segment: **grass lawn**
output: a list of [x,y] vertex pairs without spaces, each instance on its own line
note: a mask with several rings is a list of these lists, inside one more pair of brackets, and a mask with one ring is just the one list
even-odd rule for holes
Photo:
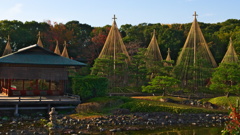
[[[97,111],[93,110],[90,112],[83,112],[76,114],[72,115],[74,116],[82,118],[91,117],[97,117],[106,115],[110,115],[113,110],[118,108],[123,109],[129,109],[131,113],[132,112],[159,112],[180,113],[228,113],[228,110],[209,109],[201,107],[186,105],[176,103],[162,102],[158,101],[162,98],[170,98],[173,100],[178,101],[182,101],[187,99],[175,97],[150,96],[136,97],[127,97],[113,96],[111,97],[100,97],[91,99],[86,102],[86,104],[89,103],[96,103],[101,104],[101,108],[100,110],[98,109]],[[211,99],[208,100],[211,101]]]
[[236,96],[229,96],[231,97],[221,96],[223,97],[218,97],[209,99],[208,102],[210,102],[217,105],[222,106],[229,106],[231,103],[234,107],[236,105],[237,99],[239,103],[240,101],[239,102],[240,98],[240,97]]

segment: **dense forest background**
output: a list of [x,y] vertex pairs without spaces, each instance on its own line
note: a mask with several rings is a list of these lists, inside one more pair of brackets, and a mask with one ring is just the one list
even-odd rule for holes
[[[45,48],[53,51],[58,40],[60,50],[62,50],[64,41],[67,41],[68,51],[70,57],[74,59],[86,59],[90,66],[98,56],[104,44],[111,26],[107,25],[103,27],[93,27],[87,24],[83,24],[78,21],[70,21],[65,24],[48,21],[44,22],[39,22],[33,21],[24,23],[20,21],[14,20],[15,21],[2,20],[0,23],[0,53],[2,54],[6,45],[8,34],[10,37],[10,43],[14,52],[21,48],[38,43],[37,42],[38,36],[38,32],[41,31],[41,39]],[[170,48],[172,60],[176,61],[179,53],[184,44],[192,23],[180,24],[163,24],[159,23],[155,24],[146,23],[142,23],[137,25],[126,24],[119,27],[124,43],[130,56],[132,56],[137,53],[139,48],[145,48],[149,45],[154,29],[155,29],[158,42],[163,58],[165,59],[167,55],[167,49]],[[229,42],[229,38],[232,37],[233,43],[237,53],[240,54],[240,20],[236,19],[229,19],[224,22],[214,23],[207,23],[199,22],[202,31],[207,43],[217,63],[220,63],[226,51]]]

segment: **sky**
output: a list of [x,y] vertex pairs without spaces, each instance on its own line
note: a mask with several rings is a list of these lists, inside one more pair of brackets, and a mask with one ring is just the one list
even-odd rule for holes
[[117,19],[116,20],[118,27],[126,24],[137,25],[141,23],[159,23],[163,24],[184,23],[189,23],[193,21],[193,16],[192,16],[195,11],[198,14],[197,19],[199,22],[210,23],[214,23],[223,22],[229,19],[240,19],[240,0],[0,0],[0,20],[16,20],[24,22],[29,21],[45,22],[45,21],[49,20],[52,22],[62,23],[64,24],[70,21],[76,20],[83,24],[87,24],[96,27],[102,27],[107,25],[111,25],[113,21],[112,19],[115,14]]

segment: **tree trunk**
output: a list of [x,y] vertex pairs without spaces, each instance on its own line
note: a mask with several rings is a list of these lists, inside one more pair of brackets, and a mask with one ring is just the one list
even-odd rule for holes
[[229,92],[227,92],[226,95],[227,99],[229,96]]
[[165,88],[163,88],[163,92],[162,96],[165,96]]

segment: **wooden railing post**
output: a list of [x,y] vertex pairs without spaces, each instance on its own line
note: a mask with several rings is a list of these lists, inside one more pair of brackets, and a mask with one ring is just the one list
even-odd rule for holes
[[19,116],[18,109],[18,104],[15,105],[15,110],[14,114],[15,116]]
[[19,95],[19,102],[21,102],[21,97]]

